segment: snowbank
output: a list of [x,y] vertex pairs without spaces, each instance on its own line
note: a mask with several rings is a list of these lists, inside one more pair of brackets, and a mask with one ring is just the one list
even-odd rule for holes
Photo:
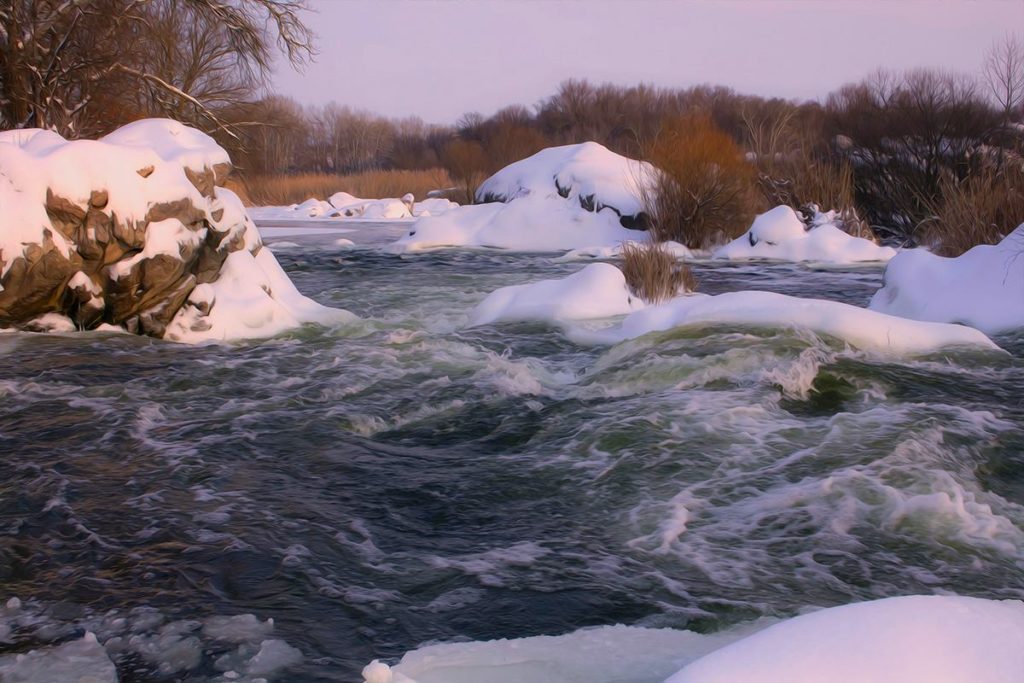
[[809,230],[789,206],[778,206],[758,216],[745,234],[715,251],[712,258],[736,260],[767,260],[845,264],[864,262],[888,261],[896,255],[896,250],[889,247],[882,247],[867,239],[851,236],[828,221],[816,221]]
[[[621,242],[613,245],[592,246],[574,249],[555,260],[559,261],[602,260],[609,260],[621,257],[624,243]],[[696,258],[696,254],[683,244],[671,241],[661,243],[662,248],[679,260],[691,260]],[[631,243],[636,244],[648,243],[650,239],[633,239]]]
[[1024,677],[1024,603],[1017,601],[997,601],[955,596],[907,596],[836,607],[789,619],[711,653],[682,669],[665,683],[880,683],[886,681],[905,683],[1019,683]]
[[741,325],[775,328],[803,328],[839,339],[858,349],[884,354],[911,355],[931,353],[950,346],[970,346],[989,349],[999,349],[990,339],[976,329],[941,323],[913,321],[834,301],[798,298],[775,293],[756,291],[741,291],[711,296],[703,294],[689,294],[630,314],[616,327],[595,332],[577,333],[581,341],[589,340],[599,343],[616,343],[652,332],[687,326],[712,325]]
[[407,653],[394,668],[375,660],[362,671],[366,683],[521,683],[528,680],[549,683],[804,683],[1019,683],[1024,667],[1024,603],[951,596],[912,596],[891,598],[826,609],[772,624],[766,620],[707,635],[684,631],[613,626],[582,630],[562,636],[433,645]]
[[149,119],[130,124],[99,140],[68,141],[49,131],[26,130],[0,132],[0,327],[31,329],[110,329],[111,325],[132,332],[187,341],[267,336],[297,324],[352,317],[323,307],[298,294],[269,251],[263,249],[257,229],[236,195],[218,186],[231,170],[228,155],[209,136],[169,119]]
[[648,163],[630,159],[612,152],[596,142],[584,143],[548,148],[503,168],[480,185],[476,193],[477,200],[483,202],[497,201],[506,202],[529,196],[552,197],[560,196],[579,204],[588,204],[599,210],[608,206],[621,216],[636,216],[643,211],[641,199],[644,188],[649,188],[656,177],[654,168]]
[[262,221],[307,219],[312,218],[333,219],[358,219],[378,221],[401,220],[419,217],[440,215],[459,207],[459,204],[444,198],[430,198],[417,202],[412,194],[407,194],[400,198],[369,199],[359,198],[345,192],[338,192],[326,200],[311,198],[301,203],[288,206],[252,207],[250,211],[256,220]]
[[616,266],[606,263],[594,263],[563,279],[545,280],[528,284],[500,288],[489,295],[471,312],[470,325],[479,325],[502,321],[523,321],[538,320],[552,322],[563,320],[599,318],[621,315],[644,308],[643,302],[631,294],[622,273]]
[[872,310],[918,320],[958,323],[972,326],[991,335],[1024,327],[1024,224],[995,245],[978,245],[956,258],[941,257],[922,249],[906,250],[893,259],[886,268],[883,287],[875,294],[869,305]]
[[461,207],[442,215],[420,218],[411,228],[409,234],[395,242],[390,249],[396,252],[413,252],[448,247],[492,248],[528,252],[558,252],[590,246],[614,246],[623,241],[634,240],[643,233],[621,227],[618,214],[609,209],[593,212],[582,209],[579,205],[557,197],[528,196],[506,203],[492,203]]

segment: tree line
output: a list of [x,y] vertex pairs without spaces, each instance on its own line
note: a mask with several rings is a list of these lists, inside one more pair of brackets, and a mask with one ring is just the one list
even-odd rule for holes
[[[532,106],[512,105],[488,116],[470,112],[451,125],[430,125],[416,118],[390,119],[335,103],[309,107],[282,96],[267,95],[271,64],[279,55],[298,65],[315,55],[312,32],[303,22],[304,0],[0,0],[0,128],[45,127],[69,137],[92,137],[144,116],[167,116],[188,122],[214,135],[228,149],[242,174],[354,173],[379,170],[445,168],[459,186],[462,201],[472,201],[474,187],[489,173],[548,146],[594,140],[621,154],[677,166],[682,176],[721,197],[760,196],[764,201],[838,209],[882,235],[906,242],[925,241],[941,224],[975,222],[973,240],[989,241],[1021,214],[1021,148],[1024,93],[1024,42],[1012,35],[994,44],[975,75],[922,68],[901,73],[881,70],[858,82],[840,87],[821,102],[802,102],[740,94],[726,87],[703,85],[681,89],[603,84],[576,79],[563,82],[554,93]],[[726,205],[721,215],[739,215]]]

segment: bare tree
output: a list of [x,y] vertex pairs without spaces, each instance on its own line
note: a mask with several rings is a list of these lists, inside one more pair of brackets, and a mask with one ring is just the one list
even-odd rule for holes
[[[52,127],[67,135],[93,134],[122,122],[112,117],[132,98],[124,93],[146,92],[149,102],[136,102],[136,108],[153,104],[158,112],[198,112],[206,122],[222,128],[224,124],[215,111],[219,101],[230,97],[234,88],[265,81],[275,52],[282,51],[296,64],[312,53],[312,34],[300,19],[305,0],[3,0],[0,7],[0,127]],[[203,69],[211,69],[213,73],[205,77]]]
[[1006,34],[1004,38],[994,43],[987,53],[983,67],[983,76],[990,93],[1003,114],[1004,124],[1011,122],[1024,101],[1024,43],[1018,35]]

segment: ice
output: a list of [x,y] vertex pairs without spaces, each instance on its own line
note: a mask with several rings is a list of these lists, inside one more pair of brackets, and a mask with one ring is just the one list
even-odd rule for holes
[[0,679],[6,683],[117,683],[118,679],[115,666],[94,634],[87,632],[82,638],[56,646],[34,650],[24,654],[0,656]]
[[883,287],[872,298],[869,307],[876,311],[918,320],[957,323],[971,326],[992,335],[1024,327],[1024,224],[995,245],[978,245],[956,258],[941,257],[922,249],[907,250],[895,257],[886,268]]
[[800,616],[775,625],[706,655],[669,678],[666,683],[981,683],[1019,683],[1024,675],[1024,603],[1017,601],[997,601],[955,596],[906,596],[836,607]]
[[337,192],[325,200],[310,198],[301,203],[288,206],[274,206],[252,207],[249,212],[261,222],[290,221],[297,219],[390,221],[410,220],[416,217],[440,215],[458,207],[458,204],[447,199],[435,197],[416,202],[413,194],[407,194],[400,198],[382,198],[378,199],[360,198],[346,192]]
[[649,163],[633,160],[615,153],[595,142],[584,143],[548,148],[503,168],[480,185],[476,193],[477,201],[511,201],[528,196],[532,197],[565,198],[578,205],[580,198],[591,198],[596,207],[613,207],[620,215],[636,215],[643,210],[642,198],[645,191],[651,188],[656,177],[654,168]]
[[623,228],[616,213],[610,209],[594,212],[585,210],[576,203],[558,197],[530,195],[505,203],[493,203],[461,207],[438,216],[422,217],[411,226],[409,233],[390,246],[394,252],[414,252],[449,247],[493,248],[524,252],[562,252],[583,247],[612,246],[641,237],[643,233]]
[[942,323],[914,321],[834,301],[793,297],[775,293],[755,291],[742,291],[711,296],[703,294],[690,294],[631,313],[616,327],[594,332],[577,332],[578,339],[604,343],[616,343],[654,332],[680,327],[718,325],[808,329],[814,332],[837,338],[858,349],[884,355],[923,355],[948,347],[973,347],[981,349],[999,349],[986,335],[972,328]]
[[203,623],[202,633],[206,637],[222,641],[236,643],[260,639],[265,637],[273,631],[273,620],[260,621],[255,615],[248,614],[233,616],[215,616],[207,618]]
[[736,260],[768,260],[841,264],[888,261],[896,255],[896,250],[889,247],[882,247],[867,239],[851,236],[829,222],[816,221],[809,230],[789,206],[778,206],[758,216],[745,234],[713,252],[713,258]]
[[470,325],[479,325],[502,321],[528,321],[537,320],[551,322],[566,320],[611,317],[642,309],[645,303],[630,293],[622,272],[610,263],[594,263],[565,278],[556,280],[545,280],[528,284],[505,287],[493,292],[471,312]]

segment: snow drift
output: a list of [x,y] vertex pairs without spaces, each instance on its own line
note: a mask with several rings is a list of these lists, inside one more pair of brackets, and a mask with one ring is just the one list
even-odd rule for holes
[[834,217],[831,213],[818,215],[808,228],[793,210],[787,206],[778,206],[758,216],[745,234],[716,250],[712,258],[736,260],[766,260],[844,264],[887,261],[896,255],[896,250],[889,247],[882,247],[867,239],[851,236],[839,228],[830,220]]
[[922,249],[907,250],[895,257],[886,268],[883,287],[875,294],[868,306],[873,310],[918,320],[958,323],[971,326],[990,334],[995,334],[1024,327],[1024,224],[1008,235],[998,245],[978,245],[956,258],[941,257]]
[[253,207],[250,211],[255,219],[261,221],[311,219],[359,219],[379,221],[401,220],[425,216],[439,215],[458,207],[457,203],[444,198],[430,198],[417,202],[411,193],[399,198],[367,199],[356,197],[346,192],[337,192],[326,200],[311,198],[299,204],[284,206]]
[[586,629],[562,636],[485,642],[432,645],[407,653],[395,667],[374,661],[362,671],[366,683],[435,683],[544,681],[548,683],[924,683],[1019,683],[1024,667],[1024,603],[953,596],[910,596],[883,599],[821,610],[769,625],[761,621],[709,635],[683,631],[615,626]]
[[27,329],[90,329],[115,327],[131,332],[186,341],[264,336],[297,324],[347,318],[350,314],[322,307],[297,293],[261,239],[237,196],[220,186],[231,169],[228,155],[209,136],[169,119],[151,119],[134,122],[99,140],[68,141],[47,130],[17,130],[0,134],[0,326]]

